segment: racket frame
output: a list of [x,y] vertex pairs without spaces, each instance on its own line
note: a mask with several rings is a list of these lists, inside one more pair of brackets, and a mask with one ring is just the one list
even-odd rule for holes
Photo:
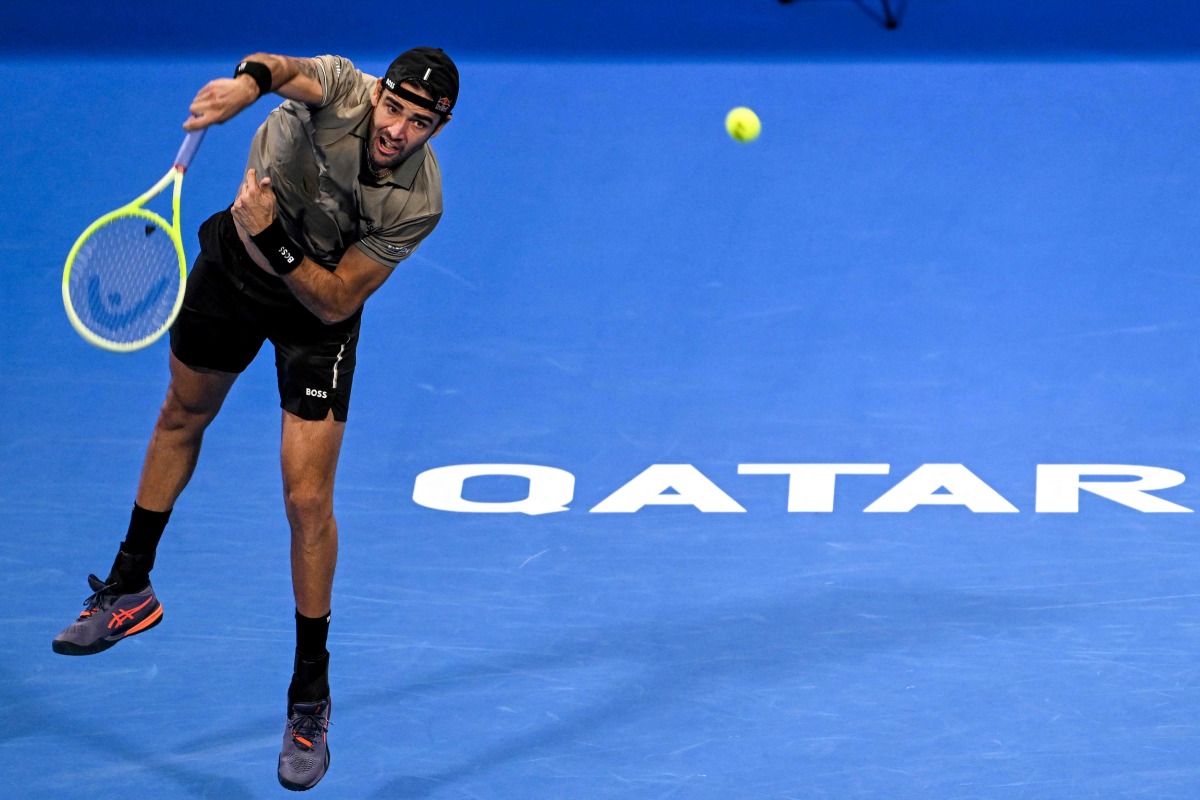
[[[187,134],[171,169],[153,186],[131,202],[99,217],[80,234],[67,256],[62,279],[62,296],[68,318],[75,330],[87,341],[97,347],[113,352],[131,352],[148,346],[159,339],[170,327],[182,307],[187,273],[186,255],[183,247],[180,224],[181,196],[183,177],[203,138],[204,129]],[[74,260],[86,241],[95,231],[118,218],[142,218],[168,233],[176,252],[179,269],[179,286],[173,307],[165,323],[151,334],[131,342],[116,342],[98,335],[87,327],[73,307],[70,295],[70,280]],[[143,206],[172,184],[172,222]]]

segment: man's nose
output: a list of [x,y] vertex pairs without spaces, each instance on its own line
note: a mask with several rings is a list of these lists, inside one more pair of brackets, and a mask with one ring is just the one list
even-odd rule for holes
[[400,120],[392,123],[385,128],[386,133],[390,138],[397,139],[406,139],[408,134],[409,122],[406,120]]

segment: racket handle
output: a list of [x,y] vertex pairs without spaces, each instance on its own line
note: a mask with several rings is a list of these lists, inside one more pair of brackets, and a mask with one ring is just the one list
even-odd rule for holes
[[204,136],[206,129],[202,129],[188,133],[175,159],[175,167],[182,171],[186,171],[197,151]]

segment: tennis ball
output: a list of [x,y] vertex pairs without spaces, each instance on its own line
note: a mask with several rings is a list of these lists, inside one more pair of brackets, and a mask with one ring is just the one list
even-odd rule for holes
[[725,119],[726,130],[733,139],[740,142],[750,142],[756,139],[761,131],[761,123],[754,111],[746,107],[736,107],[729,111]]

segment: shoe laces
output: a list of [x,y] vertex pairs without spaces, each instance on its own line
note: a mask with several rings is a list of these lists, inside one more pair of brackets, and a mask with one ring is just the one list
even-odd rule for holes
[[[329,720],[321,714],[306,714],[296,713],[289,721],[292,737],[300,745],[306,749],[312,750],[328,732]],[[317,708],[324,709],[324,703]]]
[[86,619],[111,605],[118,595],[117,588],[119,582],[103,583],[98,578],[89,582],[90,587],[96,590],[84,602],[84,609],[79,616],[79,620]]

